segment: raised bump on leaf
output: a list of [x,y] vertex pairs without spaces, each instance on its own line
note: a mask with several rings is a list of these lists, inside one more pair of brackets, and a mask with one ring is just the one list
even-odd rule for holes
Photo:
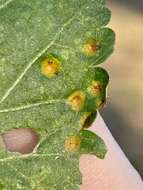
[[75,152],[79,150],[81,141],[79,137],[77,136],[72,136],[68,137],[65,141],[65,147],[66,151],[73,152]]
[[59,60],[56,58],[52,56],[50,56],[46,58],[42,61],[41,69],[41,73],[46,76],[48,77],[52,77],[56,75],[60,72],[61,68],[61,64]]
[[97,114],[97,112],[88,112],[84,113],[85,114],[81,117],[80,124],[80,125],[82,129],[87,128],[89,128],[91,126],[95,119]]
[[86,41],[84,45],[83,46],[83,53],[87,55],[88,56],[92,56],[96,55],[96,54],[100,47],[99,43],[94,40],[95,39],[91,39],[87,41]]
[[73,110],[76,111],[80,111],[83,107],[85,103],[85,96],[84,92],[80,91],[75,91],[74,93],[69,96],[67,101],[68,105],[70,105]]
[[105,88],[105,86],[99,81],[93,81],[92,84],[87,88],[89,89],[87,89],[90,94],[96,97],[100,95],[103,91]]

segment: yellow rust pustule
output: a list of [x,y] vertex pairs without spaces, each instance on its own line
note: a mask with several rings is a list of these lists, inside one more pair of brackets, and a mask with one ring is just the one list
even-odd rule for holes
[[79,150],[81,141],[79,137],[77,136],[71,136],[67,137],[67,139],[65,141],[65,150],[71,152],[75,152]]
[[78,112],[79,111],[82,109],[85,103],[85,96],[84,92],[80,91],[76,91],[68,97],[67,101],[68,105],[70,105],[73,110]]
[[104,90],[105,87],[104,86],[100,81],[93,81],[91,85],[89,86],[87,90],[89,91],[87,92],[96,97],[100,95]]
[[96,55],[97,51],[101,48],[100,47],[99,43],[92,39],[87,41],[86,41],[83,46],[83,53],[87,55],[88,56],[92,56]]
[[61,66],[60,61],[56,58],[52,57],[49,57],[45,58],[42,62],[41,69],[41,73],[46,76],[48,77],[52,77],[57,75],[60,71],[61,70]]

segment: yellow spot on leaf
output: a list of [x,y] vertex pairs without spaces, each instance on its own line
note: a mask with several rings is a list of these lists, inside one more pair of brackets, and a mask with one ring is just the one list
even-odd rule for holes
[[94,40],[92,39],[88,41],[83,45],[83,53],[87,55],[88,56],[92,56],[96,55],[97,51],[98,49],[99,51],[99,47],[100,49],[99,43],[98,43]]
[[80,139],[78,136],[72,136],[68,137],[65,141],[65,147],[66,151],[74,152],[79,150],[77,149],[81,148],[80,147],[81,140]]
[[41,70],[42,74],[48,77],[52,77],[58,74],[59,73],[61,68],[60,67],[60,61],[57,59],[53,57],[49,57],[49,58],[44,59],[42,63]]
[[78,112],[79,111],[83,108],[85,101],[85,94],[81,91],[76,91],[71,95],[69,96],[67,101],[68,105],[70,105],[72,109]]
[[89,93],[96,97],[98,96],[103,92],[104,88],[103,84],[99,81],[93,81],[91,85],[89,86],[87,90],[88,90]]

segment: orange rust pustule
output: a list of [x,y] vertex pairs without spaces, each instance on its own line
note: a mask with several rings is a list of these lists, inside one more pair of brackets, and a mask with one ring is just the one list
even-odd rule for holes
[[47,58],[44,60],[43,60],[41,68],[41,73],[46,76],[48,77],[52,77],[56,75],[60,72],[60,63],[56,58],[50,57],[52,58]]
[[99,42],[98,44],[95,40],[91,40],[91,41],[86,42],[83,47],[83,52],[88,56],[92,56],[96,55],[97,52],[100,48]]
[[81,141],[79,137],[77,136],[70,136],[72,137],[68,137],[65,141],[65,150],[67,151],[74,152],[79,150]]
[[103,84],[99,81],[93,81],[92,83],[88,88],[88,92],[94,96],[96,96],[94,97],[98,96],[103,92],[104,88]]
[[73,110],[78,112],[79,111],[83,108],[85,101],[85,94],[81,91],[76,91],[71,95],[69,96],[67,101],[68,105],[70,105]]

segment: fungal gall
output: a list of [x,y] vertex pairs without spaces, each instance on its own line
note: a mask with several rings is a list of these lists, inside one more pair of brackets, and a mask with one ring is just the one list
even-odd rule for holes
[[99,81],[93,81],[91,85],[89,86],[87,90],[88,90],[89,93],[96,97],[98,96],[103,92],[104,88],[103,84]]
[[94,112],[87,112],[81,117],[80,121],[80,125],[82,129],[89,128],[92,124],[94,121],[96,117],[96,114],[98,113]]
[[85,101],[85,94],[81,91],[75,91],[74,93],[69,96],[67,101],[68,105],[70,105],[73,110],[78,112],[79,111],[83,108]]
[[79,137],[77,136],[72,136],[68,137],[65,141],[65,150],[67,151],[74,152],[79,150],[81,141]]
[[88,40],[83,46],[83,53],[87,55],[88,56],[92,56],[96,55],[96,54],[100,47],[99,42],[98,44],[95,40],[91,39],[92,40]]
[[58,74],[59,73],[61,68],[60,67],[60,61],[57,59],[51,56],[52,57],[49,57],[43,60],[42,64],[41,69],[42,74],[48,77],[52,77]]

